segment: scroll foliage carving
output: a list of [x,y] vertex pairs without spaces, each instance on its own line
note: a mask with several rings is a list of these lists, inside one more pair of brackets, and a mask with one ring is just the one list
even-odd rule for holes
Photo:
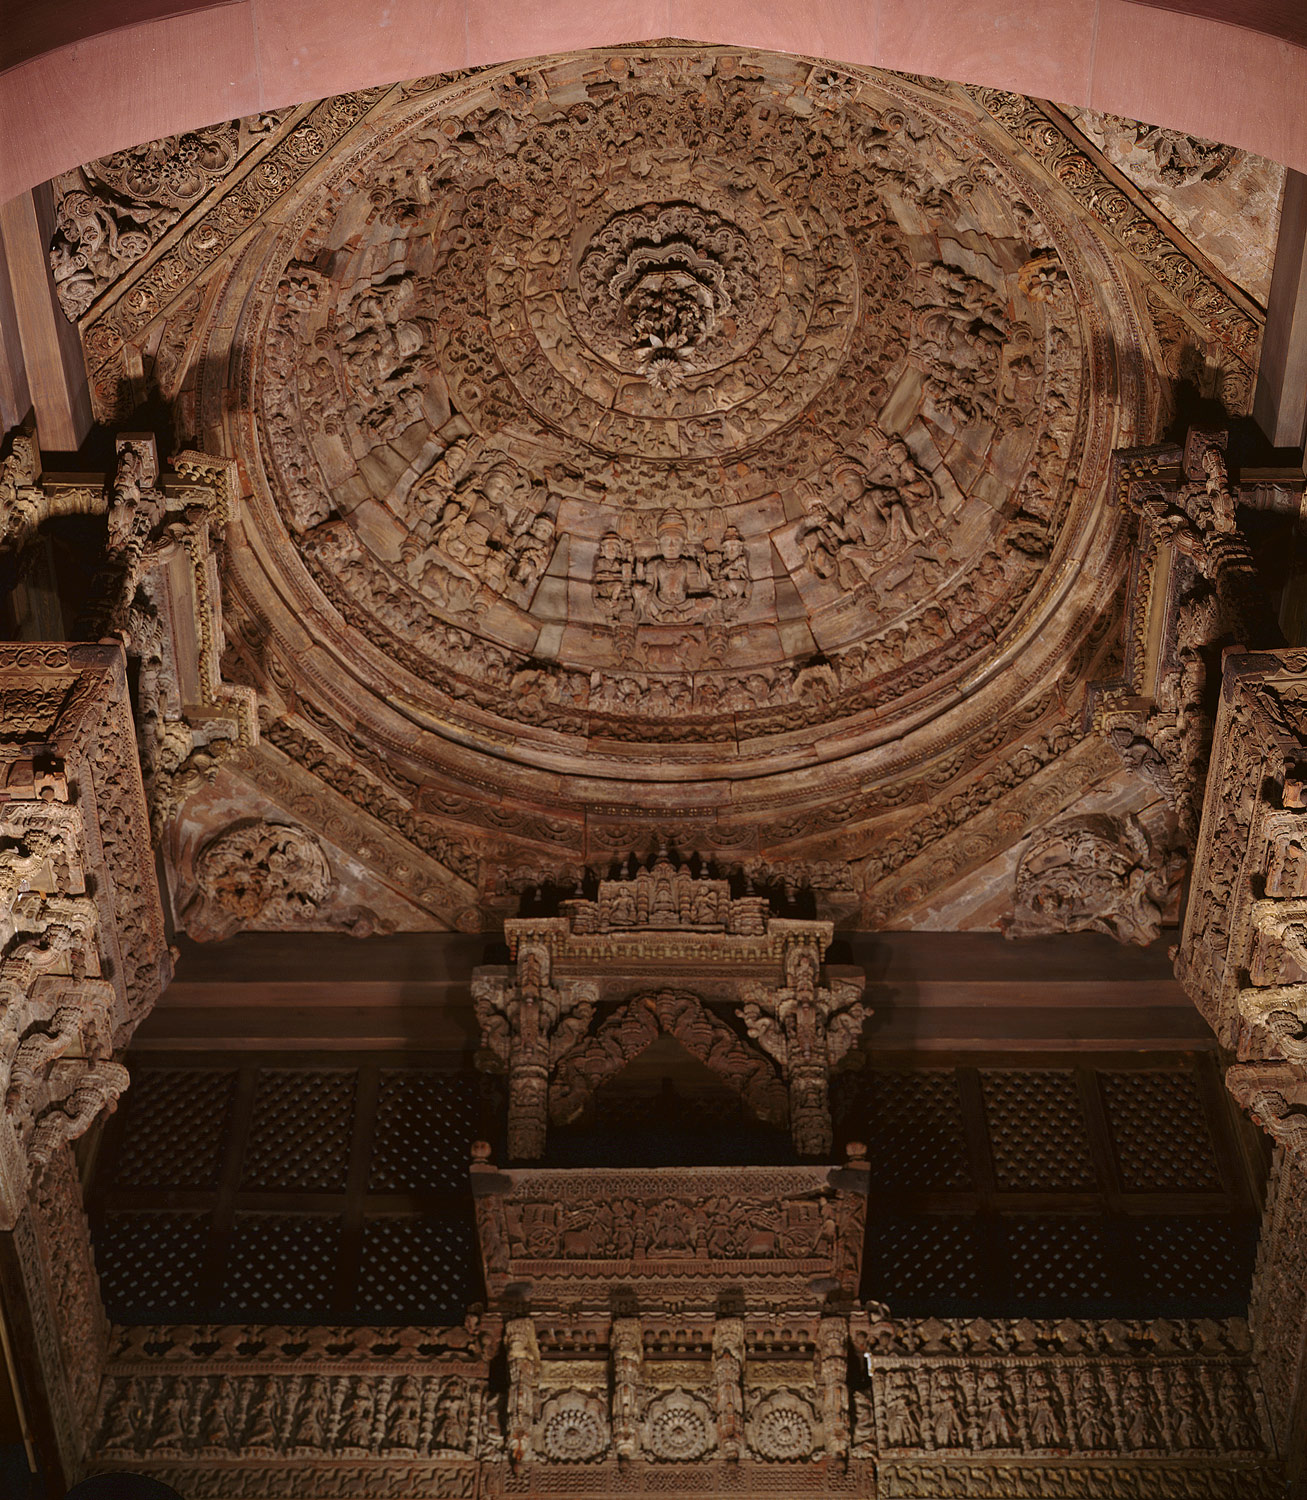
[[758,1119],[769,1124],[784,1124],[789,1117],[786,1093],[767,1062],[692,993],[666,990],[636,997],[604,1020],[594,1032],[560,1058],[550,1089],[550,1118],[555,1125],[574,1121],[603,1082],[619,1073],[663,1032],[671,1036],[733,1088]]

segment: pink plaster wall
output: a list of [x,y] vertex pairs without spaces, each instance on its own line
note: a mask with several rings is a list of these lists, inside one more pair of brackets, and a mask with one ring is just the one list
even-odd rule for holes
[[[1266,32],[1123,0],[236,0],[187,8],[185,0],[96,0],[79,8],[54,0],[63,24],[50,27],[51,49],[31,55],[41,36],[28,15],[37,0],[10,0],[26,27],[10,55],[20,59],[0,74],[0,202],[82,161],[135,143],[222,119],[413,76],[562,50],[673,36],[726,44],[778,49],[998,86],[1177,127],[1242,146],[1307,172],[1307,48]],[[1247,22],[1249,13],[1230,0],[1230,11]]]

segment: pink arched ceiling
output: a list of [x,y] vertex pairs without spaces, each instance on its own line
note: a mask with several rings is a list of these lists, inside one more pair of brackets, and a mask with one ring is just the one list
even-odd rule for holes
[[[234,0],[194,5],[185,0],[6,0],[0,55],[0,202],[73,165],[120,148],[206,123],[399,79],[575,48],[675,37],[795,52],[985,84],[1118,113],[1236,144],[1307,171],[1307,60],[1301,0],[823,0]],[[1208,18],[1215,13],[1236,15],[1239,26]]]

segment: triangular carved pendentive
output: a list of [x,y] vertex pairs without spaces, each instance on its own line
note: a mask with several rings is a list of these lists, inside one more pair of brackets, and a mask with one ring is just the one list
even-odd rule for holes
[[789,1116],[787,1090],[770,1062],[703,1004],[699,997],[688,991],[666,989],[635,996],[560,1060],[548,1094],[550,1123],[563,1126],[577,1119],[600,1086],[625,1069],[664,1033],[724,1081],[761,1122],[785,1127]]

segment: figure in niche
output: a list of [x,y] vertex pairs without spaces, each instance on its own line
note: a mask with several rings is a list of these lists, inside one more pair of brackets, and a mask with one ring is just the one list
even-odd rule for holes
[[1217,1395],[1217,1407],[1222,1415],[1230,1448],[1260,1452],[1264,1445],[1250,1412],[1247,1388],[1233,1370],[1226,1368],[1220,1374]]
[[737,528],[729,525],[723,533],[714,573],[725,616],[731,619],[748,601],[752,592],[752,580],[746,545]]
[[654,1212],[654,1228],[650,1246],[651,1252],[677,1256],[691,1253],[693,1247],[689,1242],[687,1217],[684,1205],[669,1199],[660,1204]]
[[592,577],[594,598],[599,611],[613,620],[634,618],[634,552],[630,543],[616,532],[610,531],[600,539]]
[[259,1396],[252,1401],[242,1444],[242,1449],[266,1452],[276,1451],[277,1436],[274,1418],[274,1404],[277,1390],[271,1381],[264,1381]]
[[201,1441],[204,1446],[226,1450],[230,1448],[232,1443],[235,1391],[230,1377],[224,1375],[219,1379],[210,1405],[204,1419],[201,1434]]
[[1188,1375],[1182,1370],[1173,1370],[1170,1385],[1170,1401],[1172,1413],[1172,1429],[1177,1446],[1186,1449],[1211,1447],[1211,1437],[1198,1411],[1194,1389]]
[[637,617],[662,622],[698,621],[712,611],[717,602],[713,581],[696,549],[691,550],[685,521],[678,511],[666,511],[658,526],[658,552],[651,558],[638,560],[635,565],[633,592]]
[[921,1440],[919,1403],[916,1391],[909,1376],[905,1372],[893,1371],[887,1375],[884,1389],[886,1438],[890,1447],[910,1448],[919,1446]]
[[318,1451],[325,1447],[329,1410],[329,1389],[323,1377],[315,1377],[302,1399],[293,1431],[292,1446]]
[[466,1385],[461,1380],[453,1379],[443,1384],[436,1403],[433,1420],[432,1441],[433,1450],[466,1451],[469,1436],[470,1406]]
[[960,1411],[961,1397],[955,1377],[949,1370],[939,1370],[934,1373],[931,1384],[931,1415],[934,1441],[937,1448],[959,1447],[965,1443],[965,1428]]
[[387,1418],[384,1444],[386,1448],[416,1451],[418,1442],[421,1404],[417,1388],[411,1377],[405,1377],[392,1396]]
[[1160,1446],[1160,1439],[1152,1409],[1152,1399],[1139,1371],[1132,1370],[1127,1373],[1122,1390],[1121,1403],[1127,1445],[1132,1449],[1146,1449]]
[[1104,1397],[1096,1376],[1092,1370],[1085,1368],[1078,1372],[1074,1386],[1075,1408],[1080,1446],[1086,1450],[1106,1449],[1113,1446],[1112,1432],[1103,1411]]
[[553,551],[555,528],[553,520],[545,514],[535,514],[530,519],[525,528],[514,536],[512,547],[512,581],[530,593],[548,567]]
[[106,1417],[102,1447],[107,1451],[137,1451],[138,1445],[137,1424],[141,1415],[139,1389],[135,1380],[129,1378],[117,1400],[110,1408]]
[[151,1437],[151,1446],[160,1449],[188,1449],[189,1445],[186,1429],[188,1416],[188,1403],[185,1395],[180,1392],[174,1392],[161,1404]]
[[981,1445],[988,1448],[1009,1447],[1013,1445],[1015,1424],[1010,1397],[997,1372],[991,1369],[981,1372],[976,1394],[976,1404],[981,1420]]
[[371,1447],[373,1422],[375,1410],[375,1395],[370,1381],[361,1377],[356,1383],[347,1401],[343,1414],[343,1425],[340,1440],[342,1448],[367,1449]]
[[1027,1384],[1027,1409],[1032,1443],[1037,1448],[1055,1448],[1065,1445],[1065,1430],[1060,1416],[1058,1400],[1042,1370],[1036,1369],[1029,1373]]

